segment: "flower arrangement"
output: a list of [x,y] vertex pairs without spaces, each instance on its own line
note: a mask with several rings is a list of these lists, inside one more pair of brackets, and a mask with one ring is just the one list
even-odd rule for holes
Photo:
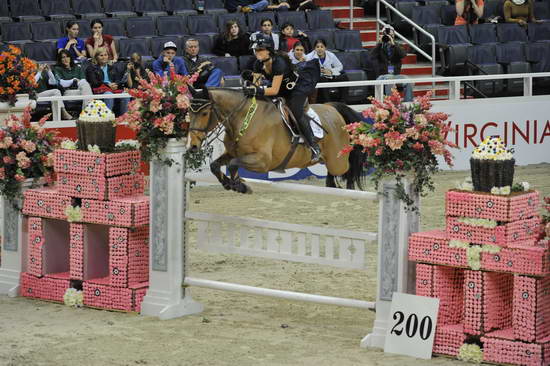
[[20,48],[10,44],[5,52],[0,53],[0,102],[7,102],[13,106],[16,101],[16,94],[21,93],[28,93],[31,98],[35,98],[35,91],[36,86],[35,77],[37,68],[33,61],[26,57],[22,57]]
[[362,146],[367,154],[367,165],[376,169],[371,176],[377,188],[381,180],[385,177],[393,177],[397,180],[396,196],[406,203],[408,209],[416,211],[413,199],[406,193],[402,180],[409,172],[415,176],[411,186],[422,196],[426,196],[428,190],[434,191],[432,175],[439,170],[438,155],[443,157],[448,166],[452,166],[452,155],[448,148],[457,146],[445,139],[451,128],[443,122],[449,117],[444,113],[435,113],[429,112],[431,105],[430,101],[431,91],[422,97],[416,98],[411,104],[404,104],[398,92],[394,90],[391,96],[387,96],[383,102],[372,99],[373,106],[363,112],[363,116],[370,120],[372,124],[360,122],[350,124],[345,127],[350,135],[350,143],[339,154],[343,154],[351,152],[356,144]]
[[38,123],[31,125],[31,107],[26,107],[21,118],[12,115],[5,122],[5,126],[0,129],[0,193],[5,197],[13,201],[20,195],[20,183],[30,178],[38,179],[44,177],[48,183],[52,181],[54,150],[58,144],[57,132],[48,132],[42,127],[49,115],[44,116]]
[[81,290],[77,290],[74,288],[68,288],[63,296],[64,304],[71,307],[82,307],[83,305],[83,293]]
[[463,344],[460,348],[457,358],[460,360],[477,364],[480,364],[483,360],[483,351],[478,344]]
[[[143,160],[149,161],[153,158],[161,160],[168,165],[173,164],[170,159],[163,159],[160,155],[170,138],[182,138],[187,136],[189,124],[187,117],[187,110],[190,105],[188,86],[194,82],[199,75],[195,74],[192,77],[175,74],[172,70],[170,76],[161,76],[148,72],[150,82],[144,79],[140,80],[140,88],[129,90],[129,94],[134,98],[128,105],[128,112],[116,119],[118,124],[127,123],[130,128],[136,131],[136,136],[139,143]],[[201,159],[199,166],[206,156],[201,156],[192,155],[197,159]]]

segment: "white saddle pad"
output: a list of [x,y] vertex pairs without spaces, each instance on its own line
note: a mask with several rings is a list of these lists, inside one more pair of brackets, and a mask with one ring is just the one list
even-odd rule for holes
[[321,123],[320,118],[316,112],[310,107],[307,112],[307,115],[313,120],[310,120],[310,125],[314,136],[319,139],[323,138],[324,134],[323,130],[320,126]]

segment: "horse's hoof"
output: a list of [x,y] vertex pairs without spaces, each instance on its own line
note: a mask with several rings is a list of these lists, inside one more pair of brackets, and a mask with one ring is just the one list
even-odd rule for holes
[[223,188],[226,190],[230,190],[232,189],[232,185],[228,182],[226,183],[222,183]]

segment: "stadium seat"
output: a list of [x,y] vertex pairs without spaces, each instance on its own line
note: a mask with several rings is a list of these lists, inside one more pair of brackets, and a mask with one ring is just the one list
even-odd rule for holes
[[336,49],[334,41],[334,34],[340,30],[332,30],[325,29],[327,30],[312,30],[307,33],[310,40],[311,45],[313,48],[315,40],[321,39],[325,40],[328,49],[330,50],[334,50]]
[[278,12],[277,14],[278,24],[278,28],[281,29],[281,26],[285,23],[289,23],[293,24],[295,30],[306,30],[309,28],[305,17],[305,12],[288,11],[286,12]]
[[362,43],[360,36],[360,31],[356,30],[339,30],[334,33],[334,40],[336,48],[337,49],[342,51],[363,50]]
[[228,13],[224,14],[218,14],[217,16],[217,20],[218,28],[221,32],[225,31],[225,26],[228,21],[232,20],[236,20],[243,31],[246,32],[248,28],[247,27],[245,14],[243,13]]
[[4,23],[11,22],[12,20],[10,16],[8,4],[8,0],[0,0],[0,23]]
[[132,17],[137,16],[137,12],[136,14],[131,0],[103,0],[104,9],[106,14],[113,17],[120,18]]
[[242,55],[244,56],[239,56],[238,59],[239,71],[241,72],[245,70],[249,70],[253,68],[253,64],[256,59],[254,56],[250,55]]
[[225,9],[224,1],[220,0],[204,0],[203,3],[204,13],[207,14],[223,14],[228,13],[227,9]]
[[43,14],[47,17],[52,20],[65,20],[76,19],[74,12],[70,5],[69,0],[43,0],[41,2]]
[[165,43],[170,41],[175,43],[177,47],[177,55],[182,56],[184,52],[184,46],[182,45],[182,41],[180,37],[170,36],[172,37],[165,36],[163,37],[155,37],[150,40],[151,46],[151,54],[153,58],[157,58],[161,55]]
[[[399,17],[392,17],[392,22],[396,31],[406,36],[412,36],[412,26],[403,20]],[[418,3],[414,1],[400,1],[395,4],[396,9],[408,18],[412,18],[413,9],[417,7]]]
[[116,39],[126,37],[126,34],[123,20],[119,18],[105,18],[100,20],[103,22],[103,34],[107,34],[112,36]]
[[[366,103],[368,96],[368,87],[364,86],[357,86],[348,88],[347,97],[346,95],[345,101],[347,104],[351,104]],[[365,71],[361,70],[347,70],[346,73],[350,81],[359,81],[367,79]]]
[[550,42],[550,23],[548,22],[538,24],[536,23],[528,23],[528,37],[530,42]]
[[37,42],[33,43],[26,43],[23,47],[23,51],[26,56],[33,60],[41,62],[47,62],[52,63],[55,61],[57,52],[56,51],[56,47],[54,42]]
[[438,29],[438,38],[442,71],[451,75],[457,75],[464,74],[464,64],[466,57],[467,49],[472,45],[465,26],[443,26]]
[[541,2],[534,2],[534,13],[536,18],[542,20],[550,20],[550,3],[546,2],[547,1],[543,1]]
[[157,18],[158,32],[158,36],[174,36],[172,35],[180,36],[188,33],[187,28],[185,21],[186,17],[178,16],[164,16]]
[[[84,41],[91,36],[90,22],[91,21],[83,19],[79,19],[81,20],[71,20],[73,21],[79,25],[79,32],[78,37],[84,40]],[[66,28],[66,25],[68,21],[64,21],[63,23],[62,21],[62,28],[63,32]]]
[[218,34],[219,32],[217,25],[213,16],[209,15],[191,15],[187,17],[188,24],[187,22],[188,29],[190,34]]
[[496,25],[492,23],[485,23],[483,24],[475,24],[470,26],[470,35],[472,44],[483,44],[496,43],[498,42],[496,32]]
[[173,13],[175,15],[194,15],[198,13],[193,4],[193,0],[165,0],[165,9],[169,12]]
[[167,14],[162,0],[134,0],[134,8],[136,12],[140,14],[145,16],[149,16],[155,18],[161,16],[166,16]]
[[331,10],[314,10],[306,12],[306,16],[309,27],[309,29],[313,30],[324,29],[334,29],[335,25]]
[[[427,5],[425,6],[418,6],[413,8],[412,17],[413,21],[435,37],[437,43],[437,30],[441,25],[441,5]],[[429,37],[413,28],[413,32],[415,43],[424,50],[431,49],[431,40]]]
[[456,6],[454,5],[449,5],[445,6],[441,6],[441,21],[443,25],[448,25],[446,26],[454,25],[454,24],[456,17]]
[[1,33],[3,41],[16,44],[32,42],[32,34],[30,30],[30,24],[27,22],[15,22],[13,23],[7,23],[1,24]]
[[336,55],[343,65],[344,66],[344,70],[348,71],[349,70],[360,70],[361,68],[361,63],[360,56],[361,56],[359,52],[341,52],[336,54]]
[[449,2],[445,0],[425,0],[425,6],[438,6],[440,7],[449,5]]
[[[496,52],[497,62],[503,65],[504,69],[507,74],[522,73],[527,73],[531,72],[531,68],[529,62],[527,62],[525,51],[525,44],[517,42],[513,43],[504,43],[496,44]],[[520,95],[523,93],[523,79],[509,79],[505,81],[506,85],[507,94]]]
[[[503,67],[497,61],[495,44],[484,44],[482,45],[476,45],[472,46],[467,49],[468,75],[503,74]],[[504,83],[502,79],[498,79],[496,80],[487,80],[475,81],[474,85],[479,91],[488,96],[496,96],[501,94],[504,90]]]
[[493,0],[489,0],[484,3],[484,9],[482,18],[487,20],[488,19],[492,17],[501,17],[502,20],[504,16],[503,11],[503,1]]
[[182,48],[185,49],[185,43],[188,39],[193,38],[199,40],[199,49],[200,47],[199,54],[202,56],[207,56],[209,55],[214,56],[212,51],[214,42],[215,35],[201,34],[197,35],[188,35],[183,37],[182,42]]
[[135,38],[146,37],[155,37],[157,34],[157,32],[153,18],[148,16],[143,16],[139,17],[132,17],[126,19],[126,28],[128,37]]
[[73,1],[73,10],[75,14],[79,17],[87,19],[103,18],[106,16],[100,0],[81,0],[79,1]]
[[19,20],[24,22],[37,21],[43,21],[46,19],[41,15],[43,15],[38,0],[11,0],[10,3],[10,10],[11,16]]
[[34,22],[30,23],[31,32],[33,36],[33,41],[55,41],[61,37],[62,35],[60,27],[60,24],[54,21],[46,21],[42,22]]
[[239,75],[238,62],[236,57],[214,57],[210,59],[215,66],[223,71],[225,75],[230,75],[232,76]]
[[136,52],[141,55],[151,57],[150,42],[148,38],[126,38],[118,40],[118,51],[121,57],[128,58],[130,57],[132,53]]
[[527,33],[524,27],[514,23],[499,23],[496,28],[497,38],[499,42],[527,42],[528,40]]
[[261,30],[261,20],[267,18],[271,19],[273,26],[273,31],[277,30],[276,25],[275,16],[274,12],[253,12],[247,14],[247,18],[248,30],[252,33]]
[[[535,43],[528,43],[525,48],[527,61],[531,63],[531,71],[535,73],[538,72],[550,72],[550,43],[546,42],[537,42]],[[537,86],[546,88],[550,86],[550,78],[535,78],[533,83]]]

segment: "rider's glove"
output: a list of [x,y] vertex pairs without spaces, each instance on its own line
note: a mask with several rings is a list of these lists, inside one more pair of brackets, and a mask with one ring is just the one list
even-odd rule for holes
[[242,81],[243,80],[252,82],[253,80],[253,72],[250,70],[244,70],[241,74]]
[[246,97],[252,97],[264,95],[264,88],[259,86],[249,86],[251,87],[247,87],[243,88],[243,92]]

